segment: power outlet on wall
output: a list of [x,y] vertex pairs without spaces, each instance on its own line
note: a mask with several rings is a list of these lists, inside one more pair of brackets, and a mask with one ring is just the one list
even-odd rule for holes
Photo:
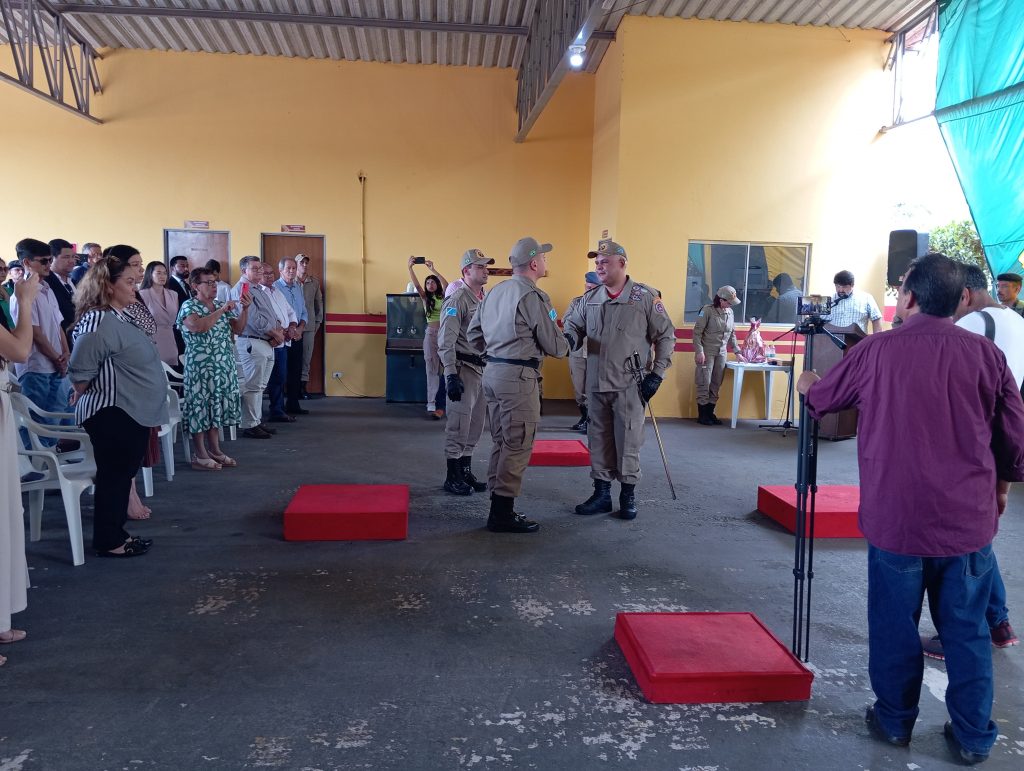
[[343,376],[343,372],[341,371],[334,371],[332,374],[333,379],[337,380],[341,380]]

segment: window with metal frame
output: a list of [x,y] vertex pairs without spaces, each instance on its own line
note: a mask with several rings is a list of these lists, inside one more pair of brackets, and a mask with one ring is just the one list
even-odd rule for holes
[[804,292],[805,279],[809,266],[810,244],[762,242],[736,242],[703,240],[689,242],[687,255],[684,315],[684,323],[694,323],[703,306],[711,303],[717,290],[726,285],[734,287],[741,302],[734,309],[737,322],[746,322],[756,317],[766,324],[795,324],[797,300]]

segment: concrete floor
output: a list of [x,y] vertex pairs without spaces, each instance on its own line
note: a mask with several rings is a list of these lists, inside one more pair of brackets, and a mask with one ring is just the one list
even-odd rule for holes
[[[810,702],[679,706],[651,705],[643,699],[611,634],[619,611],[752,610],[788,645],[792,621],[792,537],[754,511],[757,483],[790,484],[794,480],[796,441],[743,422],[736,431],[668,420],[661,423],[680,500],[671,501],[652,432],[644,449],[639,518],[630,524],[609,517],[579,518],[570,512],[591,487],[585,469],[530,468],[519,508],[543,523],[537,536],[493,535],[482,529],[487,497],[456,498],[442,493],[441,424],[425,420],[421,406],[387,405],[378,400],[331,399],[310,404],[313,412],[269,441],[242,440],[228,445],[240,466],[215,475],[182,467],[171,484],[158,473],[153,519],[134,530],[156,541],[149,556],[123,561],[89,559],[73,569],[58,497],[48,496],[42,542],[28,545],[32,579],[29,609],[15,620],[31,634],[26,642],[4,648],[9,662],[0,672],[0,769],[456,769],[461,767],[560,769],[936,769],[952,767],[942,737],[944,666],[927,663],[921,716],[911,749],[891,749],[868,738],[862,710],[872,699],[866,674],[865,547],[861,541],[818,541],[810,655],[816,676]],[[407,542],[284,543],[280,514],[299,484],[330,483],[409,483],[413,499]],[[1002,731],[986,769],[1024,768],[1024,655],[1020,647],[996,652],[996,719]],[[1024,491],[1015,491],[997,543],[1012,605],[1023,593]],[[821,483],[856,483],[855,442],[822,443],[819,476]],[[551,404],[540,437],[569,439],[570,405]],[[486,440],[476,470],[483,476]]]

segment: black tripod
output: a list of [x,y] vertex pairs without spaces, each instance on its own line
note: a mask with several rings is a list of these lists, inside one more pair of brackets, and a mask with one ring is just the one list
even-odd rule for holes
[[[794,585],[793,654],[805,662],[809,660],[811,585],[813,578],[813,543],[814,533],[818,435],[819,423],[809,417],[805,398],[802,394],[799,400],[800,404],[798,434],[798,462],[796,490],[795,553],[793,573],[795,581]],[[796,326],[796,332],[805,336],[804,371],[813,371],[813,344],[815,335],[826,334],[842,351],[847,347],[846,343],[824,327],[827,322],[819,316],[811,316]]]
[[[797,376],[792,366],[788,373],[789,378],[783,420],[777,423],[760,423],[757,428],[775,432],[781,432],[784,437],[788,437],[788,433],[796,428],[792,421],[792,396],[794,392],[793,378]],[[796,334],[799,330],[799,324],[771,339],[770,342],[774,343],[792,333],[794,337],[794,358],[793,363],[795,367],[795,340]],[[772,377],[772,373],[768,373],[768,377]]]

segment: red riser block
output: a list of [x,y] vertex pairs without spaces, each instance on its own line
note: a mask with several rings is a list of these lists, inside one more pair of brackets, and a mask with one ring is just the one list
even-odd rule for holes
[[590,454],[587,445],[580,440],[537,440],[534,444],[529,465],[533,466],[590,467]]
[[303,485],[296,493],[284,513],[284,540],[291,541],[382,540],[402,540],[407,537],[408,527],[409,491],[407,485]]
[[751,613],[619,613],[616,618],[615,637],[645,697],[651,702],[688,704],[742,702],[801,701],[810,699],[813,674]]
[[[818,486],[815,502],[815,538],[863,538],[858,524],[859,486],[826,486]],[[794,486],[758,486],[757,509],[792,533],[796,532],[796,491]]]

